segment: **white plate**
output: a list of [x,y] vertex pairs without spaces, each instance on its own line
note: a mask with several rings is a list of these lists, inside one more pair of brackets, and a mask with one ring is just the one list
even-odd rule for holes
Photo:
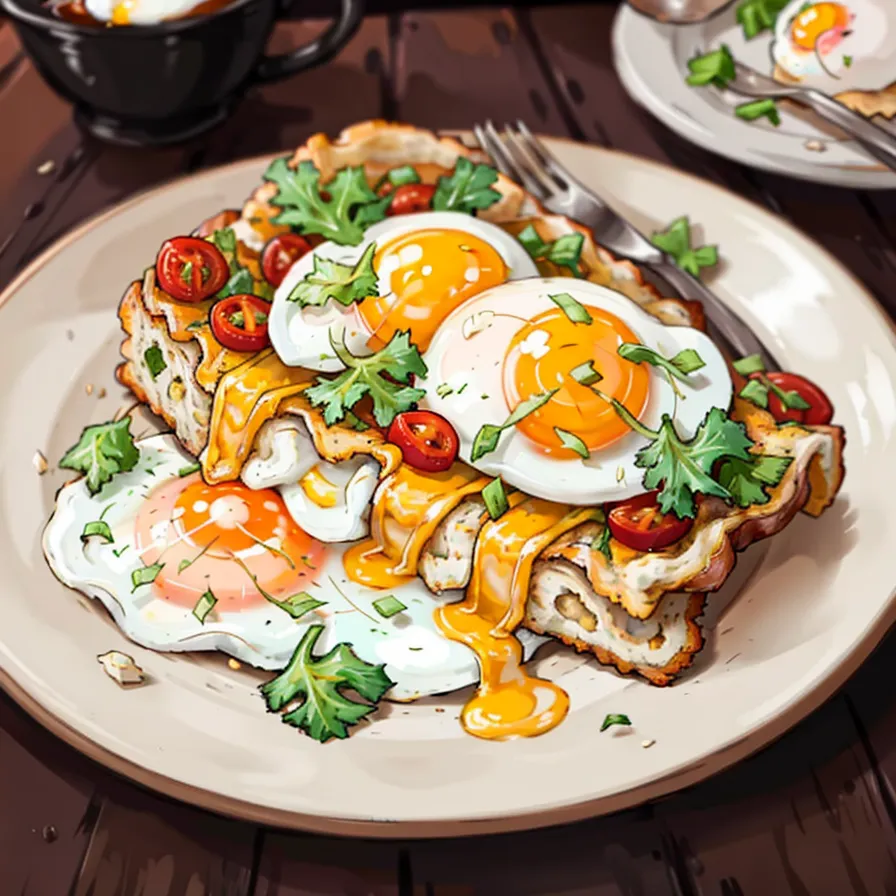
[[[613,34],[614,65],[623,84],[633,99],[670,129],[707,150],[753,167],[814,182],[863,189],[896,189],[896,174],[862,151],[860,147],[804,109],[779,103],[781,122],[777,128],[765,120],[748,122],[734,116],[734,107],[746,99],[709,88],[693,88],[686,83],[688,59],[726,43],[736,59],[766,74],[771,74],[770,44],[771,32],[767,31],[747,42],[736,19],[734,2],[706,22],[687,26],[664,25],[638,13],[623,2],[615,20]],[[820,143],[825,151],[809,148]]]
[[[712,616],[741,588],[696,666],[677,686],[661,689],[619,676],[561,647],[547,647],[537,664],[571,694],[572,712],[562,725],[538,738],[494,744],[465,735],[456,718],[462,695],[395,707],[345,741],[318,744],[266,714],[255,688],[260,678],[246,670],[231,672],[221,657],[154,654],[129,643],[95,605],[56,583],[45,564],[38,543],[62,474],[37,475],[31,463],[37,448],[54,464],[87,423],[110,419],[125,396],[112,386],[120,333],[114,311],[123,288],[153,257],[161,240],[248,196],[267,161],[244,161],[157,189],[81,227],[27,269],[3,296],[0,311],[0,413],[4,422],[0,450],[0,683],[49,728],[87,754],[150,787],[219,811],[274,825],[374,836],[448,835],[533,827],[620,809],[700,780],[768,743],[821,702],[853,671],[888,628],[892,615],[896,425],[896,345],[886,321],[856,280],[814,244],[763,210],[701,181],[629,156],[565,142],[550,141],[560,158],[648,232],[685,213],[702,225],[701,239],[719,244],[726,263],[713,285],[769,342],[783,363],[815,380],[827,391],[848,434],[846,483],[838,501],[819,521],[801,516],[779,536],[749,551],[723,594],[712,597]],[[113,648],[131,653],[153,681],[126,692],[105,676],[94,657]],[[597,730],[607,713],[628,713],[634,730]]]

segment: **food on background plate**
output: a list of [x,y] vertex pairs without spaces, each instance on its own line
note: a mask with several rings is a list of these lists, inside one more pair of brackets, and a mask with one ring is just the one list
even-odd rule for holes
[[49,0],[47,5],[59,18],[79,24],[94,25],[98,27],[133,25],[153,25],[168,21],[211,13],[228,5],[229,0],[60,0]]
[[[660,297],[631,263],[614,259],[578,224],[546,212],[477,152],[413,127],[370,122],[347,129],[335,143],[318,134],[290,158],[277,159],[240,212],[228,211],[163,245],[154,264],[126,292],[118,311],[126,336],[118,378],[173,431],[134,440],[127,418],[88,427],[59,465],[85,475],[62,488],[43,540],[47,559],[60,581],[100,600],[130,639],[157,651],[216,650],[277,675],[261,688],[267,709],[315,739],[343,738],[384,700],[410,701],[472,687],[460,717],[465,731],[488,740],[542,734],[563,721],[570,701],[560,684],[534,676],[525,663],[545,641],[560,641],[604,664],[660,686],[671,684],[704,645],[699,616],[732,568],[736,551],[783,528],[801,509],[817,517],[833,500],[842,481],[842,432],[821,389],[797,375],[765,371],[757,358],[728,359],[705,333],[699,304]],[[683,218],[666,232],[683,264],[710,264],[709,247],[693,250]]]

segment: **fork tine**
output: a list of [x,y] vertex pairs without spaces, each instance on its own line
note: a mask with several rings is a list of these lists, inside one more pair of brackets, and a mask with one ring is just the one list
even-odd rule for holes
[[542,201],[557,191],[557,187],[540,165],[538,161],[528,150],[521,137],[509,126],[505,126],[505,133],[506,145],[522,176],[521,182],[526,189]]
[[524,122],[518,119],[515,125],[516,132],[532,156],[553,179],[558,187],[562,189],[567,189],[573,180],[571,176],[532,133]]
[[517,157],[510,150],[505,141],[498,132],[492,121],[488,119],[483,129],[483,134],[490,152],[501,170],[510,178],[520,184],[536,197],[539,201],[543,201],[547,198],[548,192],[543,185],[533,178],[525,168],[521,166]]
[[516,173],[515,169],[507,158],[502,144],[498,141],[492,139],[482,126],[478,124],[474,124],[472,129],[475,137],[479,145],[489,156],[501,173],[512,179],[516,179]]

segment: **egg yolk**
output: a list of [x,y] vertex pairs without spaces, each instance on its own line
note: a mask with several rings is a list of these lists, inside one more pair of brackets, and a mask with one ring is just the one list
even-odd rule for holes
[[791,40],[794,46],[813,53],[818,46],[819,39],[829,32],[845,30],[849,26],[851,19],[851,15],[847,7],[839,3],[824,2],[811,5],[804,9],[794,18],[791,28]]
[[368,297],[359,303],[358,314],[370,334],[368,345],[373,351],[382,348],[397,331],[410,331],[411,341],[422,351],[426,349],[439,326],[453,310],[475,295],[506,280],[509,272],[504,260],[490,244],[465,231],[428,229],[411,232],[383,243],[374,256],[373,265],[380,278],[389,284],[388,292],[381,296]]
[[630,431],[609,402],[572,376],[571,372],[589,363],[602,378],[594,386],[607,396],[616,399],[637,417],[646,407],[649,390],[649,373],[643,364],[635,364],[620,357],[616,351],[623,342],[639,342],[638,338],[622,320],[607,311],[591,306],[585,306],[591,318],[591,324],[575,323],[559,308],[538,315],[516,333],[505,356],[502,374],[504,396],[509,408],[514,409],[527,400],[556,389],[550,400],[516,424],[517,428],[546,453],[559,458],[576,457],[577,453],[563,446],[557,429],[577,436],[591,452],[606,447]]
[[269,489],[252,490],[237,482],[209,486],[198,474],[164,483],[152,492],[141,506],[136,522],[136,544],[145,566],[161,565],[152,586],[163,598],[191,608],[202,594],[210,590],[218,602],[238,606],[265,602],[267,596],[281,601],[312,586],[325,558],[325,547],[302,531],[291,518],[278,492]]

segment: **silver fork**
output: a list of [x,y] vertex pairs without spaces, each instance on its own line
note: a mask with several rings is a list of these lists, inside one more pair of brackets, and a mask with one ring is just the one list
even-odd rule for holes
[[795,85],[782,84],[735,60],[735,78],[726,85],[728,90],[753,98],[788,99],[806,106],[814,111],[819,117],[843,130],[859,143],[866,151],[888,168],[896,171],[896,138],[871,121],[857,114],[832,98],[816,90]]
[[571,174],[531,133],[523,122],[518,121],[515,126],[505,125],[505,138],[500,135],[490,120],[483,125],[475,125],[473,129],[477,140],[505,175],[519,183],[553,213],[564,215],[588,227],[594,235],[594,240],[614,254],[628,259],[660,275],[682,298],[699,300],[703,305],[707,320],[716,336],[724,341],[737,358],[758,353],[769,370],[779,368],[774,356],[746,324],[706,286],[695,277],[678,267],[670,258]]

